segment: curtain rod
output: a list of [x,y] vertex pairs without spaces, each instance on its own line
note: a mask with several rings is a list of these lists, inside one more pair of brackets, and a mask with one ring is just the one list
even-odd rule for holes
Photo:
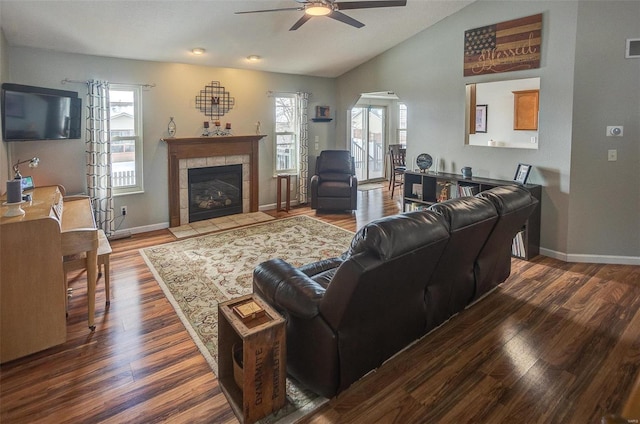
[[[303,93],[300,91],[295,92],[279,91],[266,91],[267,97],[274,97],[279,94],[294,94],[298,95]],[[312,97],[312,93],[308,93],[310,97],[311,95]]]
[[[138,86],[145,88],[153,88],[157,85],[154,83],[150,84],[128,83],[117,83],[113,82],[113,84],[129,85],[133,85]],[[84,81],[78,80],[73,80],[66,78],[61,81],[62,84],[70,83],[81,84],[86,84],[90,82],[89,80]]]

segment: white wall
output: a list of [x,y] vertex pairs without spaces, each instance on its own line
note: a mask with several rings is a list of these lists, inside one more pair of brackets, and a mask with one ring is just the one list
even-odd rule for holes
[[[598,261],[605,260],[640,263],[640,246],[638,240],[638,96],[640,76],[637,62],[624,64],[619,55],[612,61],[601,49],[621,50],[627,37],[638,37],[638,12],[640,2],[611,2],[523,1],[510,3],[480,0],[361,66],[338,78],[337,116],[342,116],[362,92],[392,90],[407,104],[409,112],[407,158],[411,159],[424,151],[443,160],[445,172],[458,172],[462,166],[471,166],[477,176],[512,180],[518,162],[532,164],[534,168],[529,181],[543,185],[541,244],[544,253],[556,257]],[[465,83],[541,76],[538,150],[500,149],[464,145],[465,105]],[[531,15],[543,13],[541,68],[537,69],[474,77],[463,77],[463,36],[465,30]],[[624,132],[630,142],[627,150],[635,165],[619,160],[617,166],[617,184],[608,184],[597,177],[603,155],[598,154],[598,160],[583,160],[571,150],[590,156],[594,146],[584,145],[583,137],[576,138],[573,133],[578,130],[597,145],[605,123],[594,113],[609,105],[617,112],[608,120],[609,124],[628,122]],[[614,206],[619,210],[614,239],[610,237],[611,219],[606,212]],[[343,121],[337,125],[337,142],[346,146],[347,124]],[[606,87],[615,87],[614,93],[595,87],[607,79]],[[594,119],[598,122],[578,129],[576,123]],[[576,61],[576,53],[586,52],[586,56]],[[587,218],[593,207],[597,210],[596,216]],[[632,181],[631,188],[625,188],[625,181]],[[585,257],[575,258],[574,253],[584,253]],[[606,189],[607,204],[601,204]],[[625,78],[618,83],[619,74]]]
[[[155,83],[156,87],[143,91],[144,135],[144,194],[116,197],[116,211],[122,205],[128,205],[128,215],[120,229],[158,225],[168,222],[167,145],[159,139],[168,136],[167,125],[172,115],[177,125],[177,137],[192,137],[201,135],[203,121],[208,120],[195,106],[195,97],[204,86],[218,80],[235,100],[235,107],[220,121],[232,123],[233,134],[255,134],[257,120],[262,123],[261,132],[269,136],[260,141],[260,182],[259,205],[275,204],[276,190],[273,175],[273,99],[267,96],[268,91],[280,91],[291,92],[304,91],[312,93],[309,110],[314,111],[316,105],[328,105],[332,107],[335,103],[335,80],[331,79],[222,68],[130,60],[53,52],[36,49],[11,47],[8,54],[9,66],[14,83],[77,91],[84,98],[87,89],[85,84],[61,84],[62,79],[85,81],[89,79],[102,79],[117,83]],[[39,167],[30,171],[38,185],[63,184],[69,194],[86,191],[83,139],[63,141],[35,141],[9,144],[10,159],[38,156],[41,160]],[[335,124],[309,124],[311,150],[314,146],[315,135],[319,137],[319,151],[333,144]],[[310,156],[318,153],[312,150]]]
[[[640,256],[640,59],[628,59],[624,58],[626,38],[640,38],[640,1],[613,2],[582,1],[578,11],[573,120],[572,126],[573,136],[571,155],[571,192],[569,212],[569,259],[580,260],[597,254],[615,263],[619,257]],[[605,135],[607,125],[624,125],[624,137],[609,137]],[[607,160],[608,149],[617,149],[618,160],[612,163]]]

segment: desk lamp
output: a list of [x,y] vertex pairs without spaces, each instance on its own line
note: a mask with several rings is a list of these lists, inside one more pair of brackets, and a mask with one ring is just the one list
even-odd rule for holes
[[30,168],[34,168],[38,166],[40,158],[36,157],[26,160],[22,161],[18,160],[13,166],[13,170],[15,174],[14,179],[22,179],[22,176],[19,171],[19,165],[23,164],[28,162]]

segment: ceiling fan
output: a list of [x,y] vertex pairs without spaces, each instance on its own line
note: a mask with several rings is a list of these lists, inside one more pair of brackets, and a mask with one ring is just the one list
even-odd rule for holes
[[296,7],[236,12],[234,14],[241,14],[271,12],[288,11],[293,10],[306,12],[289,30],[291,31],[296,30],[313,17],[320,16],[326,16],[360,29],[364,24],[342,13],[341,10],[374,8],[387,7],[406,6],[407,0],[377,0],[353,1],[339,2],[335,0],[294,0],[301,5]]

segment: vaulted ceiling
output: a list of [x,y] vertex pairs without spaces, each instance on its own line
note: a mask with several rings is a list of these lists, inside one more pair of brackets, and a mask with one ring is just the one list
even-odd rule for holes
[[[174,1],[152,0],[141,1],[135,0],[0,0],[0,23],[9,46],[23,46],[65,52],[133,59],[194,64],[326,77],[336,77],[361,64],[461,9],[476,0],[409,0],[404,7],[345,10],[345,14],[365,24],[359,29],[327,17],[314,17],[296,31],[288,30],[305,12],[293,10],[250,14],[234,14],[241,11],[298,7],[302,4],[295,0],[188,0]],[[199,57],[190,51],[197,46],[207,51]],[[246,60],[249,55],[261,56],[257,63]]]

